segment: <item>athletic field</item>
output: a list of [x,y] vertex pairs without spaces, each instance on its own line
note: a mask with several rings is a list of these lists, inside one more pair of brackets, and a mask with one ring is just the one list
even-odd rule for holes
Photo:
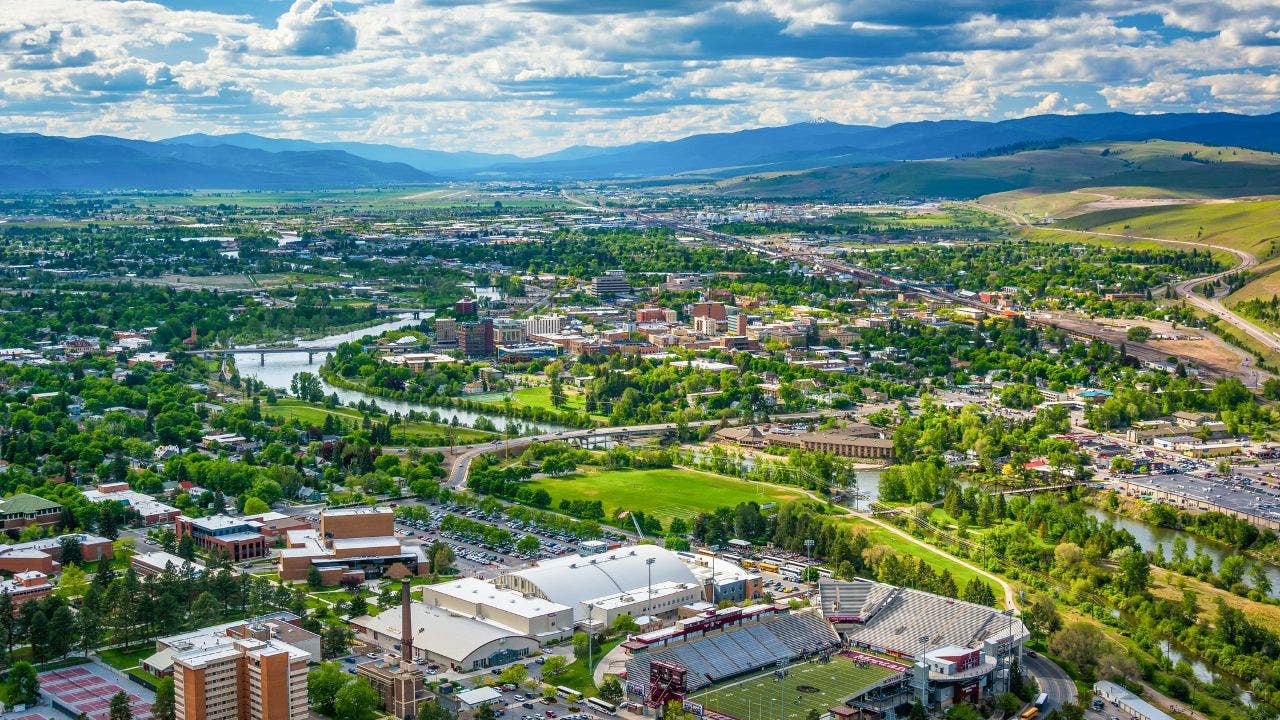
[[[789,667],[786,679],[780,682],[771,670],[691,694],[686,699],[706,706],[710,710],[742,720],[804,720],[812,708],[824,713],[830,708],[882,679],[895,674],[893,670],[873,665],[863,668],[849,658],[834,655],[829,663],[807,662]],[[785,693],[785,713],[782,704]]]

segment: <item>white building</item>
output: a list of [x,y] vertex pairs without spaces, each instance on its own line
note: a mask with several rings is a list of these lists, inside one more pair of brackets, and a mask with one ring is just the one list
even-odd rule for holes
[[563,325],[564,316],[556,315],[538,315],[527,318],[523,321],[527,335],[538,335],[561,334]]
[[[463,672],[508,664],[538,651],[540,645],[534,638],[494,623],[460,615],[426,603],[414,602],[411,606],[412,653],[415,659],[438,664]],[[375,616],[364,616],[353,619],[350,623],[360,638],[389,649],[402,643],[402,607],[394,605]]]
[[515,632],[535,638],[541,644],[548,644],[571,636],[574,628],[574,612],[570,607],[542,598],[496,587],[492,584],[476,578],[461,578],[452,581],[422,586],[423,603],[468,617],[499,625]]

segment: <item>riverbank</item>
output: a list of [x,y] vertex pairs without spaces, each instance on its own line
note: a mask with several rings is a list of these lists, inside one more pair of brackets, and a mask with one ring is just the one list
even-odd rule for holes
[[[451,397],[404,391],[395,391],[373,387],[343,377],[323,365],[318,371],[321,378],[330,385],[376,397],[431,406],[507,416],[508,412],[506,406],[459,397]],[[598,423],[583,414],[512,404],[509,413],[510,418],[535,422],[548,422],[579,428],[600,427]]]

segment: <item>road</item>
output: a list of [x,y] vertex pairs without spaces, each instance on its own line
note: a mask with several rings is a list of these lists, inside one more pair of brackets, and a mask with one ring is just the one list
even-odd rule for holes
[[1041,710],[1041,715],[1046,715],[1058,707],[1064,704],[1077,702],[1077,690],[1074,683],[1065,671],[1051,661],[1041,656],[1033,657],[1028,654],[1023,654],[1023,666],[1026,672],[1036,678],[1041,691],[1047,694],[1048,698],[1045,705]]
[[[1229,253],[1239,258],[1239,264],[1227,270],[1209,275],[1185,280],[1174,284],[1174,291],[1195,307],[1214,316],[1251,337],[1269,350],[1280,353],[1280,338],[1262,329],[1228,309],[1216,298],[1205,298],[1194,291],[1196,286],[1219,279],[1233,273],[1248,271],[1258,265],[1258,259],[1253,255],[1243,250],[1200,241],[1184,241],[1155,237],[1061,228],[1054,226],[1052,230],[1102,238],[1128,240],[1144,240],[1167,244],[1181,245],[1202,249],[1208,248]],[[1032,227],[1025,218],[1013,212],[981,203],[972,203],[976,207],[1009,219],[1019,226]]]

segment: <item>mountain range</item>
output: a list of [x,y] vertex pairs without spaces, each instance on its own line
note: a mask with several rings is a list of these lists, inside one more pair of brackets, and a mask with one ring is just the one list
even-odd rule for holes
[[534,157],[474,152],[453,152],[357,142],[322,142],[264,137],[245,133],[221,135],[192,134],[156,141],[131,140],[106,136],[71,138],[30,134],[0,134],[0,190],[247,189],[282,189],[427,184],[451,180],[631,180],[660,177],[707,179],[842,166],[869,166],[899,161],[936,159],[1010,151],[1038,144],[1159,139],[1280,151],[1280,114],[1253,116],[1219,113],[1137,115],[1106,113],[1083,115],[1045,115],[995,122],[956,120],[911,122],[882,127],[818,121],[724,133],[699,134],[672,141],[642,142],[612,147],[576,146]]

